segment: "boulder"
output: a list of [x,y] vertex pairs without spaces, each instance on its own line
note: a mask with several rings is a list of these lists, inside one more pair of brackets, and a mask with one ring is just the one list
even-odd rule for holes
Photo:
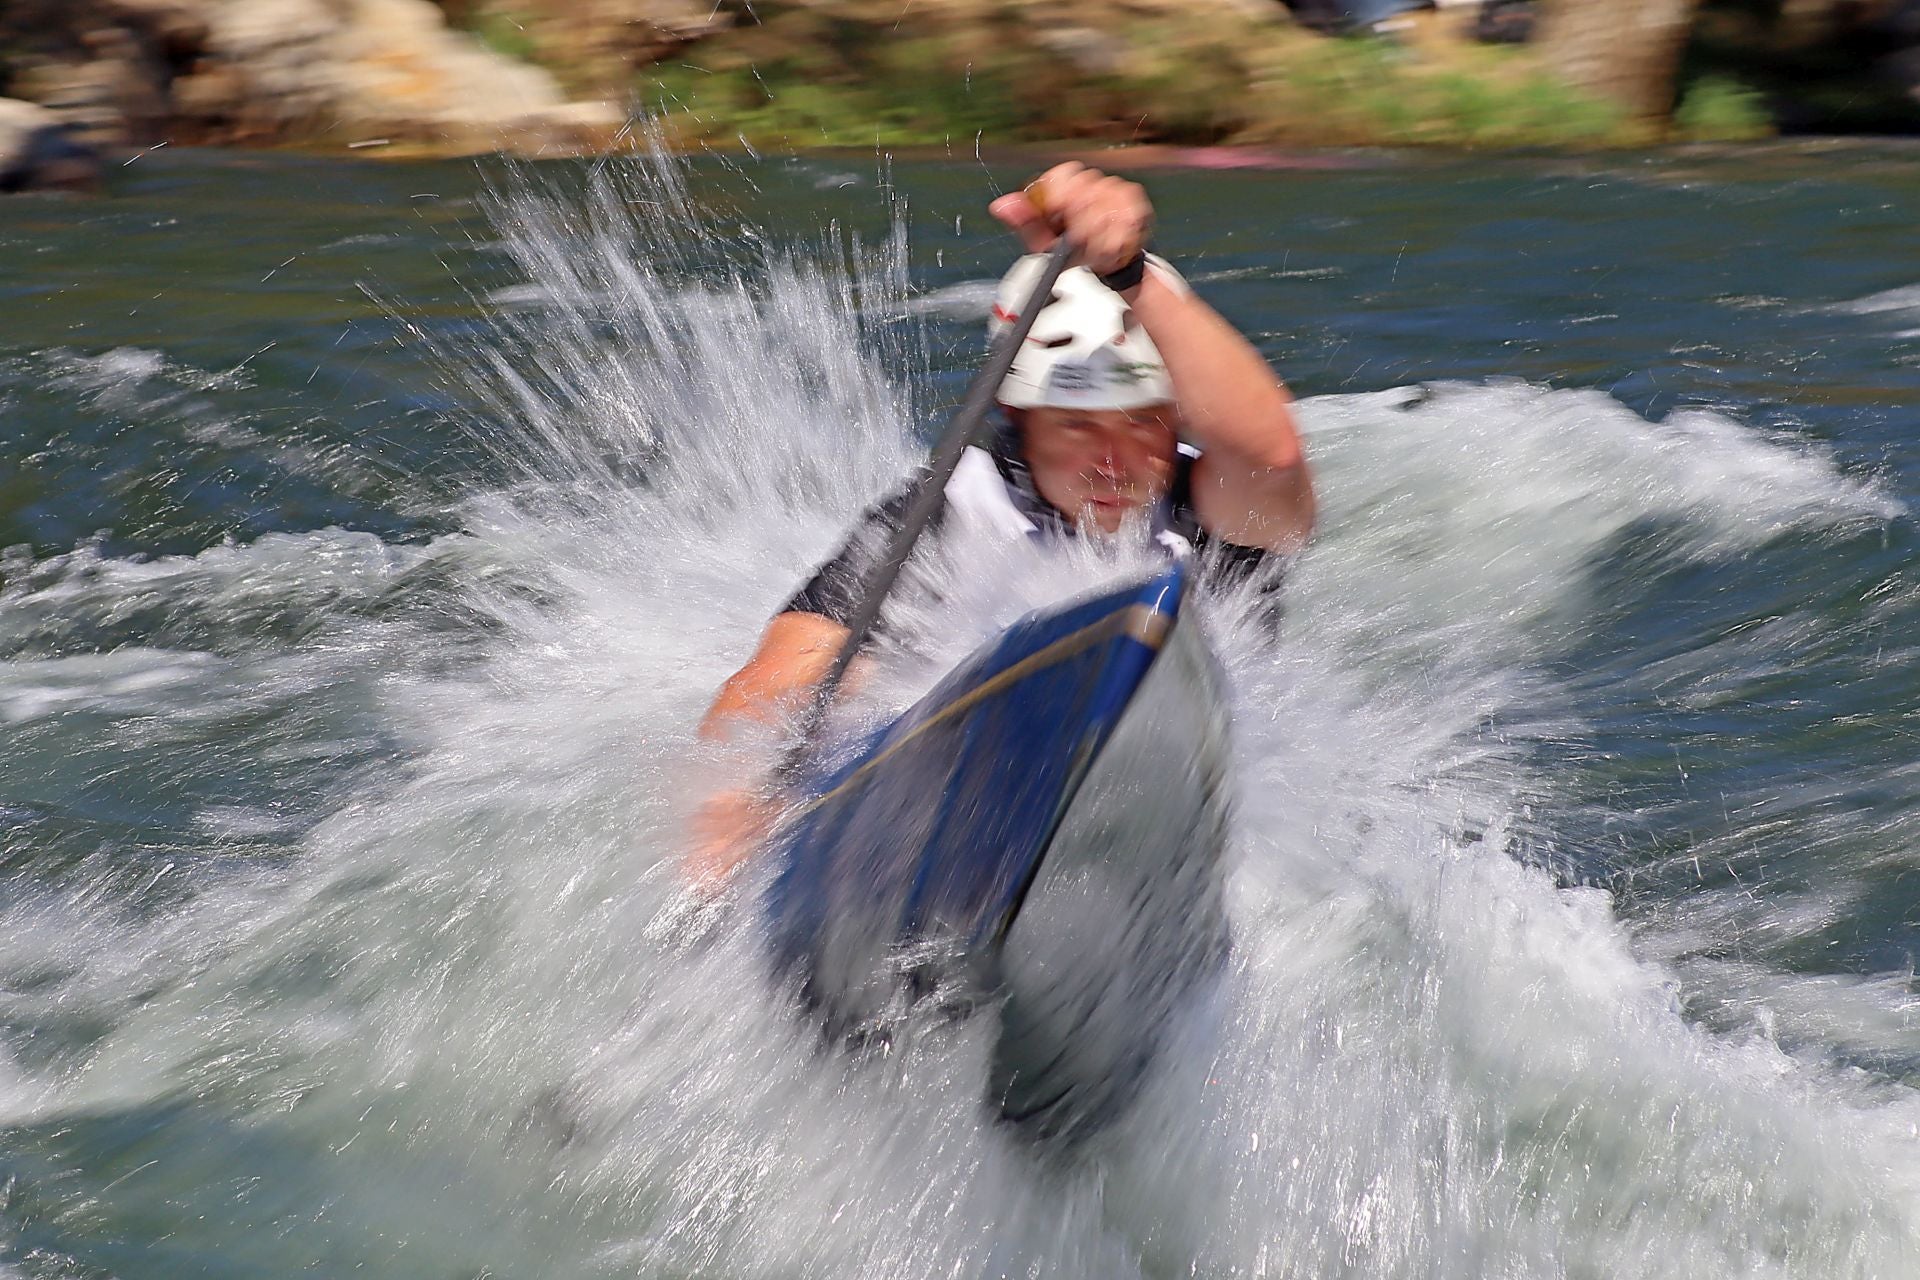
[[86,190],[98,185],[101,163],[99,153],[75,140],[56,114],[34,104],[0,97],[0,192],[49,189]]
[[1119,76],[1127,70],[1131,48],[1126,41],[1110,33],[1083,26],[1064,26],[1039,26],[1033,33],[1034,41],[1084,74],[1091,76]]
[[169,56],[187,54],[204,44],[210,7],[209,0],[94,0],[102,17],[133,30],[152,43],[160,54]]
[[323,0],[254,0],[241,4],[221,4],[209,14],[209,30],[197,74],[223,75],[231,90],[226,98],[238,107],[236,123],[242,131],[275,134],[322,129],[332,121],[343,92],[337,77],[339,54],[336,46],[343,16]]
[[447,25],[443,13],[427,0],[227,0],[211,14],[205,52],[193,77],[214,76],[213,82],[181,87],[185,101],[237,104],[241,131],[286,136],[322,136],[342,144],[382,137],[459,150],[484,149],[510,142],[518,149],[587,145],[595,130],[616,131],[624,117],[611,104],[569,103],[550,73],[498,54]]
[[1692,29],[1693,16],[1702,0],[1617,0],[1610,4],[1593,4],[1586,0],[1543,0],[1536,43],[1546,64],[1573,87],[1613,102],[1641,122],[1664,122],[1671,112],[1677,72]]
[[17,86],[24,96],[56,113],[82,144],[101,149],[151,144],[165,138],[172,111],[168,90],[169,72],[161,59],[135,29],[104,24],[82,32],[80,58],[43,61],[20,77]]
[[738,15],[729,7],[709,0],[574,0],[562,5],[549,5],[529,21],[539,23],[542,36],[577,70],[596,82],[622,79],[635,68],[659,60],[688,45],[732,28]]
[[12,42],[12,92],[54,110],[68,126],[71,140],[98,148],[161,141],[288,141],[344,145],[381,138],[438,151],[474,151],[506,146],[527,150],[579,149],[607,142],[624,122],[623,113],[607,103],[570,103],[548,71],[493,51],[471,36],[449,28],[444,12],[429,0],[10,0],[0,0],[0,45]]

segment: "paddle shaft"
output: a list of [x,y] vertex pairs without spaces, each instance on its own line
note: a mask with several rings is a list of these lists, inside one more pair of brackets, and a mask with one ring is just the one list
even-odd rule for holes
[[1071,257],[1074,248],[1064,236],[1054,244],[1032,292],[1012,324],[997,337],[932,454],[924,480],[865,587],[865,591],[849,621],[849,632],[830,668],[801,712],[796,741],[806,742],[830,706],[850,664],[872,630],[886,598],[920,536],[945,502],[945,487],[966,448],[975,439],[1000,387],[1034,322]]

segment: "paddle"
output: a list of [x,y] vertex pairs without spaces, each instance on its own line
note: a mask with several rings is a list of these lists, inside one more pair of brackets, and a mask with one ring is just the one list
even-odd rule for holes
[[1039,278],[1013,324],[996,338],[932,454],[926,476],[865,588],[865,592],[849,621],[849,633],[825,676],[798,717],[796,741],[804,746],[829,708],[850,663],[867,638],[895,581],[919,537],[943,505],[946,485],[967,446],[973,442],[1001,384],[1060,275],[1066,269],[1074,247],[1063,235],[1051,249]]

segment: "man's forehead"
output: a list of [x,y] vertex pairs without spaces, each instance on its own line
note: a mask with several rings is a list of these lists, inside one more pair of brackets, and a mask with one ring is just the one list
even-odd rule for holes
[[1178,420],[1177,410],[1172,405],[1149,405],[1130,409],[1046,407],[1026,410],[1027,421],[1044,426],[1053,424],[1074,425],[1092,424],[1117,428],[1136,425],[1167,427],[1174,426]]
[[1129,422],[1150,423],[1154,425],[1173,426],[1178,420],[1179,416],[1176,406],[1169,404],[1156,404],[1121,411]]

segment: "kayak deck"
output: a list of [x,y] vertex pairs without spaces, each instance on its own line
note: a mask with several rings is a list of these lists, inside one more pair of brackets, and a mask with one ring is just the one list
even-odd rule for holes
[[[896,1006],[902,981],[1001,998],[1002,1026],[990,1092],[1009,1119],[1053,1114],[1062,1099],[1133,1079],[1150,1053],[1150,1042],[1201,961],[1224,951],[1217,870],[1225,823],[1225,724],[1211,655],[1193,627],[1178,625],[1187,571],[1178,563],[1142,582],[1024,618],[971,656],[929,693],[811,786],[776,838],[783,863],[765,903],[775,961],[839,1035],[860,1035]],[[1114,1027],[1133,1026],[1132,1048],[1115,1043]]]

